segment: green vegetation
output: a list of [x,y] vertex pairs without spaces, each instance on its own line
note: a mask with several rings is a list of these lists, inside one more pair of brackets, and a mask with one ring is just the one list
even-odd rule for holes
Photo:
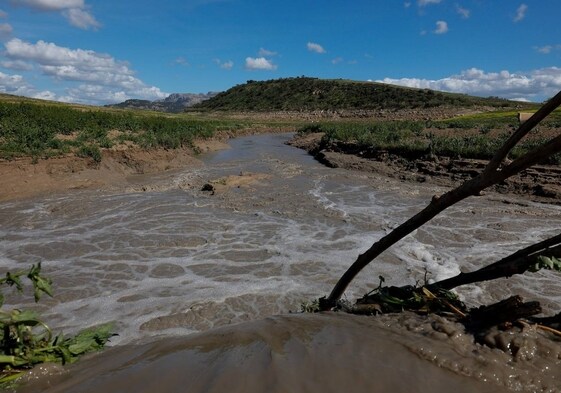
[[324,132],[324,142],[328,143],[339,142],[349,142],[354,143],[359,150],[361,150],[373,148],[377,150],[385,150],[397,153],[412,154],[416,152],[423,153],[428,149],[428,142],[424,136],[423,131],[424,127],[422,122],[400,121],[391,121],[387,122],[361,123],[317,124],[301,128],[298,132]]
[[[324,131],[328,141],[354,142],[361,148],[381,149],[404,154],[423,154],[427,151],[445,155],[460,155],[464,157],[488,158],[505,136],[492,131],[500,128],[504,134],[517,125],[516,113],[522,108],[528,112],[536,108],[534,104],[516,103],[496,98],[480,98],[463,95],[400,87],[376,83],[299,77],[260,82],[251,81],[231,89],[197,105],[184,114],[165,114],[158,112],[90,107],[37,100],[0,94],[0,160],[32,156],[34,160],[71,154],[90,159],[98,164],[102,159],[104,150],[122,144],[148,149],[158,148],[173,149],[192,146],[195,138],[208,138],[222,131],[232,134],[248,129],[268,129],[289,126],[291,130],[303,125],[302,119],[260,118],[256,111],[295,111],[303,113],[318,110],[380,110],[391,111],[416,108],[420,114],[426,107],[465,108],[494,107],[496,111],[435,121],[410,121],[372,122],[363,118],[346,121],[316,124],[304,128]],[[549,119],[549,127],[560,127],[561,114]],[[463,135],[456,130],[478,130],[475,135]],[[444,135],[439,131],[453,130]],[[240,112],[244,112],[248,115],[244,119]],[[229,110],[234,112],[232,116],[226,114]]]
[[361,82],[345,80],[327,80],[303,77],[262,81],[249,81],[245,84],[236,86],[194,106],[195,110],[248,111],[301,111],[326,110],[376,110],[385,109],[390,110],[443,107],[462,107],[487,106],[499,108],[528,107],[528,104],[519,103],[497,98],[481,98],[460,94],[446,93],[425,89],[416,89],[371,82]]
[[433,288],[432,291],[427,288],[426,276],[424,285],[409,285],[400,287],[390,286],[383,286],[385,280],[383,276],[379,276],[380,281],[378,287],[357,300],[357,305],[364,304],[374,304],[378,306],[376,309],[371,309],[364,310],[368,313],[374,311],[382,313],[392,313],[401,312],[405,310],[412,311],[423,314],[432,313],[438,314],[452,311],[464,313],[468,310],[465,305],[460,300],[458,295],[451,291],[440,288]]
[[531,272],[537,272],[542,269],[547,270],[553,270],[561,273],[561,259],[556,258],[553,256],[549,257],[545,256],[540,256],[537,258],[537,262],[528,269]]
[[[93,329],[87,329],[72,337],[65,337],[61,334],[53,338],[52,330],[32,311],[15,309],[7,310],[0,308],[0,389],[5,388],[11,384],[27,370],[37,364],[49,362],[53,363],[68,364],[77,360],[81,355],[102,349],[112,335],[111,325],[103,325]],[[31,266],[30,271],[22,271],[15,273],[7,272],[5,278],[0,279],[0,286],[6,286],[15,287],[21,294],[23,291],[22,278],[27,278],[33,285],[35,302],[39,301],[43,293],[52,296],[51,281],[41,275],[41,264]],[[4,296],[0,291],[0,307],[3,306]]]
[[98,163],[101,159],[101,149],[112,147],[116,143],[123,143],[129,141],[143,148],[164,148],[173,149],[181,147],[190,147],[195,138],[207,138],[213,136],[216,131],[233,131],[248,127],[247,122],[204,118],[195,119],[186,115],[166,115],[144,112],[121,111],[89,107],[75,107],[68,105],[47,103],[23,99],[17,103],[6,100],[0,100],[0,159],[11,159],[24,156],[30,156],[36,159],[63,155],[69,153],[74,153],[82,157],[89,157]]
[[99,163],[102,159],[102,155],[100,150],[99,149],[96,145],[82,145],[77,152],[77,156],[84,158],[88,157],[92,158],[95,162]]
[[[343,143],[347,145],[345,150],[365,156],[375,156],[382,151],[410,158],[417,158],[428,155],[435,155],[455,158],[458,157],[480,159],[490,159],[497,150],[519,124],[515,112],[509,112],[495,112],[436,121],[395,121],[319,123],[309,124],[299,129],[300,133],[324,132],[323,143],[332,144]],[[540,133],[540,128],[536,130],[511,152],[510,158],[517,158],[549,139]],[[556,111],[540,126],[542,130],[558,128],[561,124],[561,111]],[[561,164],[561,157],[557,154],[543,163]]]

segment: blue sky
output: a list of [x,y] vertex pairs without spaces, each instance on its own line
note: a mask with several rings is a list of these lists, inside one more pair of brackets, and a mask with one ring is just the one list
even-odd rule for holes
[[135,98],[154,100],[164,98],[171,93],[221,91],[250,80],[263,80],[303,75],[324,78],[340,78],[364,81],[368,80],[471,94],[541,102],[561,90],[561,2],[557,0],[494,1],[490,0],[325,0],[321,1],[293,0],[159,0],[0,0],[0,92],[62,101],[100,105]]

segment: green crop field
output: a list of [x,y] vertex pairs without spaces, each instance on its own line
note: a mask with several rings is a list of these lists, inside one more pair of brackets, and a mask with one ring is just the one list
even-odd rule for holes
[[[164,148],[171,149],[191,146],[194,138],[208,138],[222,131],[234,133],[257,126],[256,122],[241,120],[183,114],[174,115],[143,111],[130,111],[70,105],[2,96],[0,100],[0,159],[8,159],[30,156],[36,159],[63,155],[69,153],[74,153],[83,157],[88,156],[96,160],[101,160],[100,149],[110,148],[115,144],[130,142],[143,148]],[[259,126],[272,126],[269,122]]]
[[[434,154],[439,156],[489,159],[518,126],[517,112],[504,111],[457,117],[450,119],[434,121],[403,121],[316,123],[299,128],[300,133],[324,132],[324,142],[329,143],[341,142],[354,145],[357,150],[385,151],[411,158]],[[561,128],[561,110],[557,110],[546,119],[511,153],[511,158],[516,158],[535,147],[545,142]],[[557,154],[544,163],[557,164],[561,163],[561,157]]]

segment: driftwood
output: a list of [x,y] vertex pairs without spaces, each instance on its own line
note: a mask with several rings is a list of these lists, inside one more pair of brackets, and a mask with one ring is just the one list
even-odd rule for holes
[[559,313],[555,315],[550,317],[532,317],[528,318],[529,321],[543,326],[544,325],[552,328],[557,330],[561,330],[561,313]]
[[492,326],[508,323],[513,323],[519,319],[524,318],[528,318],[534,315],[541,313],[541,305],[537,302],[524,302],[520,296],[512,296],[512,297],[488,306],[483,306],[471,310],[464,323],[469,331],[480,331]]
[[479,282],[493,280],[499,278],[507,278],[516,274],[522,274],[535,264],[540,256],[561,258],[561,234],[558,235],[518,251],[506,257],[499,261],[473,272],[464,273],[426,286],[431,290],[438,288],[449,290],[459,286]]
[[[536,112],[532,117],[522,124],[518,128],[495,154],[481,174],[465,182],[458,187],[440,196],[434,196],[428,206],[375,243],[365,252],[359,255],[357,259],[343,275],[339,280],[328,297],[319,299],[319,309],[328,310],[336,306],[339,300],[350,283],[361,270],[383,252],[406,236],[426,223],[443,211],[455,204],[473,195],[477,195],[483,190],[488,187],[501,182],[548,157],[561,151],[561,134],[524,155],[507,164],[503,165],[509,153],[520,141],[526,135],[541,121],[561,104],[561,91]],[[505,271],[504,265],[500,270]]]

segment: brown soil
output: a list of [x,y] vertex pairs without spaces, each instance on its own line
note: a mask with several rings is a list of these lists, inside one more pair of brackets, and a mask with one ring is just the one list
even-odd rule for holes
[[[352,109],[316,110],[260,112],[249,111],[249,112],[228,112],[213,111],[210,115],[215,116],[232,118],[257,120],[262,119],[270,121],[271,119],[316,121],[327,120],[331,121],[346,120],[360,121],[362,119],[370,121],[374,119],[379,121],[388,120],[434,120],[451,118],[461,115],[466,115],[491,111],[495,111],[497,108],[480,106],[469,108],[445,107],[414,109],[384,109],[374,110]],[[193,111],[191,112],[201,114],[200,112]],[[205,111],[202,114],[209,115]]]
[[[369,152],[366,156],[352,143],[325,143],[322,139],[323,133],[296,135],[288,144],[308,151],[319,161],[330,167],[350,169],[377,173],[406,181],[427,182],[439,185],[452,187],[456,186],[480,173],[486,165],[486,161],[482,160],[441,157],[410,158],[391,154],[385,151]],[[560,204],[561,200],[561,167],[546,165],[535,166],[508,180],[491,188],[491,191],[503,194],[515,194],[526,195],[535,201]]]
[[212,195],[224,193],[233,188],[249,188],[259,183],[264,180],[269,179],[272,175],[260,173],[243,173],[243,172],[238,175],[233,175],[224,177],[209,181],[209,182],[203,185],[202,191],[210,192]]
[[30,158],[20,159],[0,162],[0,177],[2,181],[2,186],[0,190],[0,201],[6,201],[79,189],[123,189],[130,185],[138,175],[148,175],[185,167],[197,168],[202,164],[196,157],[197,153],[213,151],[229,147],[222,139],[197,141],[194,149],[185,148],[172,150],[158,149],[145,150],[128,144],[122,144],[102,151],[103,158],[100,163],[72,155],[42,160],[35,162]]
[[[90,159],[79,158],[72,154],[33,162],[32,158],[26,158],[0,162],[0,177],[3,181],[0,190],[0,202],[79,189],[125,189],[137,183],[138,175],[148,175],[186,167],[197,168],[202,163],[196,158],[197,154],[229,148],[226,139],[238,135],[223,133],[213,139],[196,141],[194,149],[185,148],[173,150],[157,149],[145,150],[127,142],[102,151],[103,158],[100,164]],[[429,182],[446,186],[454,186],[480,172],[485,165],[485,161],[439,157],[428,159],[411,159],[382,152],[363,156],[352,143],[334,143],[326,146],[321,139],[322,133],[296,136],[289,144],[309,151],[321,162],[329,166],[373,172],[407,181]],[[557,203],[561,202],[561,168],[556,166],[537,166],[493,188],[497,192],[529,195],[535,200]],[[220,193],[229,188],[244,187],[263,179],[261,174],[242,174],[231,179],[217,179],[209,182],[208,191]],[[262,129],[247,130],[241,134],[291,131],[281,127],[277,129]]]

